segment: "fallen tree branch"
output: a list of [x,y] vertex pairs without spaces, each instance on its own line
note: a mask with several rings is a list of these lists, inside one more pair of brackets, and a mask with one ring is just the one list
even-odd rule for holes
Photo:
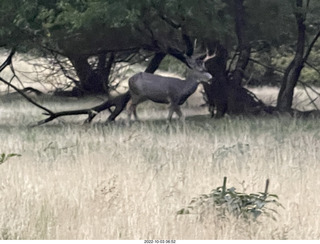
[[108,109],[112,107],[115,107],[111,114],[108,118],[107,121],[109,122],[114,120],[124,109],[131,97],[129,92],[120,95],[116,97],[110,99],[101,104],[94,107],[88,109],[84,109],[67,111],[63,111],[55,113],[44,113],[50,117],[40,121],[35,125],[38,126],[47,123],[59,117],[66,116],[77,115],[86,114],[89,116],[88,117],[85,121],[85,123],[90,123],[95,116],[102,111]]

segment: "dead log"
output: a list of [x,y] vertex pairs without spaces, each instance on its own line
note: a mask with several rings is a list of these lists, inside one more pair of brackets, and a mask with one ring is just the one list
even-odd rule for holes
[[101,104],[94,107],[88,109],[84,109],[67,111],[63,111],[54,113],[55,112],[49,113],[44,113],[44,114],[49,116],[49,117],[43,120],[39,121],[36,125],[41,125],[49,122],[59,117],[66,116],[77,115],[86,114],[89,116],[88,117],[85,121],[85,123],[90,123],[97,114],[104,110],[114,107],[113,111],[111,113],[106,122],[109,122],[114,121],[117,116],[123,111],[131,97],[129,92],[125,93],[110,99]]

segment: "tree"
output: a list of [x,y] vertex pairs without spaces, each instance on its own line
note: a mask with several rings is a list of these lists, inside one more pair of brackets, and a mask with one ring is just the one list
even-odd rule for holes
[[305,52],[306,46],[307,25],[306,27],[307,14],[313,6],[310,6],[310,1],[296,0],[294,7],[294,13],[296,21],[297,31],[297,40],[295,54],[293,59],[290,63],[285,72],[282,82],[280,91],[278,97],[277,106],[279,110],[283,111],[287,111],[291,110],[292,103],[293,97],[294,89],[297,83],[304,65],[308,58],[310,54],[313,47],[320,35],[320,28],[307,48]]

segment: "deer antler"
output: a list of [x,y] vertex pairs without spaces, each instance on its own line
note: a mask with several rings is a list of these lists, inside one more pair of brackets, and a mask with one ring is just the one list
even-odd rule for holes
[[214,58],[216,55],[216,49],[212,55],[209,55],[209,51],[210,50],[206,49],[206,56],[203,60],[203,64],[204,63],[210,59]]

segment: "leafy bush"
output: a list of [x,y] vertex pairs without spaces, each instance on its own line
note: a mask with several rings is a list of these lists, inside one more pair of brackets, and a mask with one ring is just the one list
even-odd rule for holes
[[248,194],[236,192],[234,187],[227,189],[226,184],[227,179],[225,176],[223,186],[217,188],[213,190],[208,194],[203,194],[198,197],[193,198],[190,203],[187,207],[180,210],[176,213],[179,215],[183,214],[206,213],[210,210],[216,210],[217,216],[224,218],[227,216],[228,212],[238,218],[251,219],[255,220],[262,214],[275,220],[274,214],[278,214],[277,211],[271,208],[267,208],[266,205],[273,204],[278,207],[280,206],[283,207],[278,201],[278,196],[274,194],[269,194],[268,192],[269,180],[267,180],[266,185],[265,192],[263,192]]

